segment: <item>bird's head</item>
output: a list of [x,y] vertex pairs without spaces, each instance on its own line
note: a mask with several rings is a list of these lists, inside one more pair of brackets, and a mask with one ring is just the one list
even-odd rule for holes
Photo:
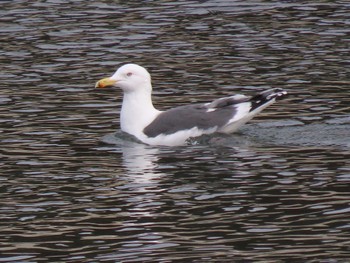
[[110,77],[102,79],[96,82],[95,88],[116,87],[120,87],[125,92],[134,92],[140,89],[151,89],[151,77],[146,69],[136,64],[127,64],[122,66]]

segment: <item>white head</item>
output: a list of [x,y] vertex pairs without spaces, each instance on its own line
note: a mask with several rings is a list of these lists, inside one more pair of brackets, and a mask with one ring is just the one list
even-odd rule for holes
[[151,77],[146,69],[136,64],[127,64],[122,66],[109,78],[102,79],[96,83],[95,87],[102,88],[109,86],[121,87],[125,93],[133,92],[137,91],[141,89],[151,92],[152,89],[151,84]]

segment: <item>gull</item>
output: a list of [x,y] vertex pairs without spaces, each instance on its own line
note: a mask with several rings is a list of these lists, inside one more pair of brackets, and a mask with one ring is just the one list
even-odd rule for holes
[[152,91],[151,76],[145,68],[136,64],[127,64],[122,66],[110,77],[101,79],[96,83],[95,88],[118,87],[123,90],[123,99],[120,117],[120,123],[122,131],[134,136],[140,141],[149,145],[156,145],[177,146],[186,144],[187,139],[200,136],[205,134],[220,133],[233,133],[256,115],[279,99],[287,95],[287,92],[278,88],[269,89],[261,92],[253,96],[249,96],[238,94],[227,97],[220,98],[208,103],[196,103],[177,107],[164,111],[157,110],[153,105],[152,98]]

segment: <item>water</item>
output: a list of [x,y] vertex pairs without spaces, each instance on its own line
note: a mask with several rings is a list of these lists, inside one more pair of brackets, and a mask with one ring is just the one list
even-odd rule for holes
[[[52,0],[48,1],[3,1],[0,16],[2,44],[0,53],[1,73],[0,190],[0,262],[206,262],[261,261],[346,262],[350,259],[349,238],[350,125],[349,112],[349,1],[153,1],[141,2]],[[206,136],[190,140],[187,146],[179,147],[153,147],[137,143],[119,131],[120,90],[93,90],[95,80],[111,75],[119,65],[128,62],[138,63],[150,70],[155,88],[154,100],[157,107],[163,109],[188,103],[208,101],[237,92],[249,94],[271,87],[279,87],[289,91],[290,97],[272,106],[235,135]]]

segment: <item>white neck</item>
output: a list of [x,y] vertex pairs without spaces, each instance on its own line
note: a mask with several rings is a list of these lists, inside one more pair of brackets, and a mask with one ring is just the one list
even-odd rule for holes
[[122,131],[126,132],[140,138],[144,127],[151,123],[154,119],[160,112],[154,108],[151,98],[151,89],[138,89],[140,90],[129,92],[124,92],[123,102],[122,106],[120,119]]

